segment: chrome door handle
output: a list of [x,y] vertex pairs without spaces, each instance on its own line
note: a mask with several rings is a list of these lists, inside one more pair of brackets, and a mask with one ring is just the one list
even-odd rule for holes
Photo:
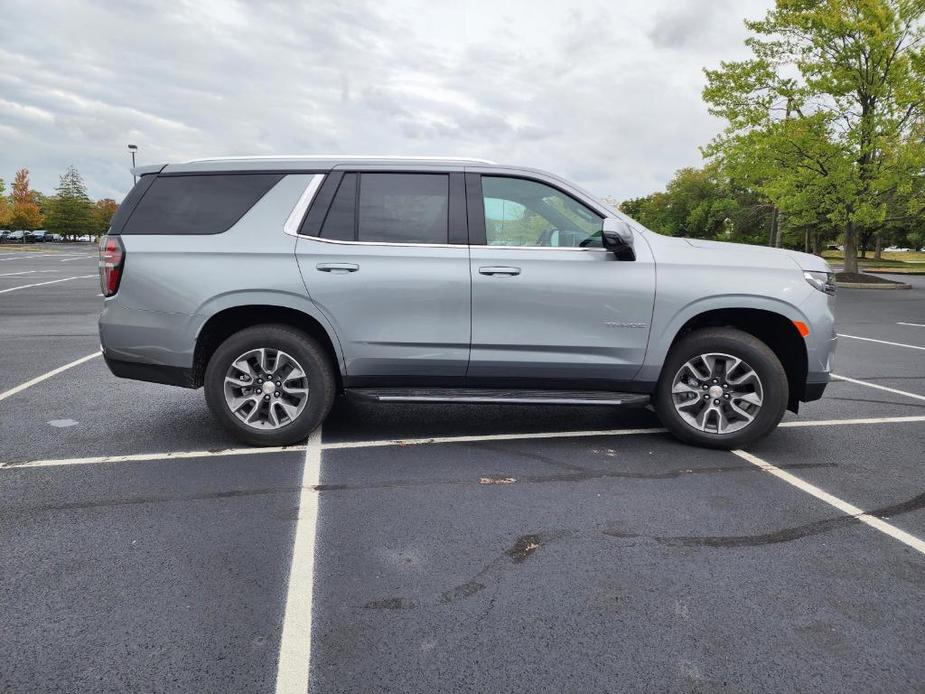
[[520,274],[521,270],[519,267],[507,266],[483,266],[479,268],[479,274],[494,276],[494,275],[505,276],[515,276]]
[[350,263],[318,263],[315,268],[320,271],[341,274],[359,271],[359,265]]

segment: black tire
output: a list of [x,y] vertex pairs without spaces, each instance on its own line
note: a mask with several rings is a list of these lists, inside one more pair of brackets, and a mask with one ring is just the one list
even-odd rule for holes
[[[672,347],[664,364],[655,395],[655,411],[665,427],[681,441],[698,446],[721,449],[731,449],[743,447],[767,435],[777,426],[784,414],[789,398],[789,386],[786,373],[779,359],[767,345],[750,334],[731,328],[704,328],[686,335]],[[686,362],[698,355],[712,352],[724,353],[744,360],[756,373],[761,381],[764,396],[761,408],[754,420],[741,429],[728,434],[721,434],[699,430],[684,420],[676,410],[671,395],[672,383],[677,373]]]
[[[311,336],[287,325],[267,324],[244,329],[227,338],[214,352],[207,365],[204,378],[204,390],[206,401],[214,417],[240,441],[257,446],[285,446],[304,441],[323,421],[332,407],[336,389],[336,378],[332,360],[325,349]],[[308,400],[303,410],[290,422],[277,429],[261,430],[247,425],[234,415],[225,400],[224,387],[225,375],[235,359],[248,349],[270,348],[288,353],[302,365],[307,377],[309,390]]]

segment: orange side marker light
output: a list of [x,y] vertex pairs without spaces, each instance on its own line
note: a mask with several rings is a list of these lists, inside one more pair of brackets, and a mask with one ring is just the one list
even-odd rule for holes
[[806,338],[810,334],[810,330],[808,326],[804,322],[800,321],[793,321],[794,326],[796,327],[801,337]]

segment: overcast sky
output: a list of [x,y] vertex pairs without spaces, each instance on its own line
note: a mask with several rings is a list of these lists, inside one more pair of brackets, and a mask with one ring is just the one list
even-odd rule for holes
[[698,148],[723,127],[701,104],[702,68],[745,55],[743,18],[763,15],[771,0],[473,1],[228,2],[216,0],[99,0],[3,0],[0,29],[0,173],[9,185],[17,168],[29,168],[34,188],[51,194],[66,165],[74,164],[85,177],[91,196],[121,199],[130,187],[128,142],[139,145],[139,164],[221,155],[354,153],[474,156],[552,170],[603,196],[624,199],[661,189],[678,167],[701,164]]

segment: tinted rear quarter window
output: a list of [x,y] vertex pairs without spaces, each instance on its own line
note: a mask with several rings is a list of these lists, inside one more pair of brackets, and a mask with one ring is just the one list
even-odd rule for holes
[[357,181],[357,173],[348,173],[343,176],[340,185],[325,219],[320,234],[321,238],[351,241],[355,240],[355,212]]
[[449,179],[447,174],[418,174],[372,173],[362,175],[360,182],[358,225],[358,241],[371,242],[414,243],[447,244],[449,185]]
[[158,176],[151,184],[129,218],[122,231],[123,234],[197,235],[222,233],[232,226],[282,178],[283,174],[200,174],[194,175]]

